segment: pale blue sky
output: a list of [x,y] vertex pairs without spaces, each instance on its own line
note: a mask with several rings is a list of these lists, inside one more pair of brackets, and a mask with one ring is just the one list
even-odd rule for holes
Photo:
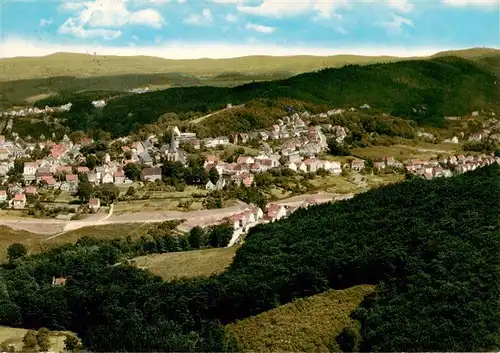
[[55,51],[96,52],[104,54],[149,55],[177,58],[215,57],[230,57],[254,54],[285,55],[294,54],[313,54],[322,55],[343,53],[409,55],[426,54],[440,50],[481,46],[500,47],[500,0],[472,0],[398,1],[306,0],[300,1],[266,0],[261,1],[229,0],[195,1],[185,0],[108,0],[76,2],[35,1],[6,1],[2,3],[1,11],[2,40],[1,55],[5,57],[23,55],[44,55]]

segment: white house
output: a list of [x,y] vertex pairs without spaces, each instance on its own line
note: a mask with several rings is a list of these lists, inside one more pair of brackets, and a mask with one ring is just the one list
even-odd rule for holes
[[102,178],[102,183],[106,184],[107,183],[113,183],[114,179],[112,174],[108,173],[105,173],[103,177]]

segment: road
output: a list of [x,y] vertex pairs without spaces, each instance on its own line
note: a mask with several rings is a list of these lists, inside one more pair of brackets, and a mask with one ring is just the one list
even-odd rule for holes
[[[49,219],[0,219],[0,225],[4,225],[15,229],[28,231],[32,233],[49,236],[43,240],[46,241],[55,238],[70,231],[91,226],[98,226],[115,224],[136,223],[157,223],[169,220],[175,220],[184,219],[183,228],[188,229],[194,226],[204,226],[219,222],[228,217],[234,214],[242,212],[251,207],[247,204],[238,200],[236,205],[221,209],[204,210],[185,212],[177,211],[147,212],[127,213],[118,215],[114,213],[114,205],[111,205],[109,211],[104,217],[96,218],[100,215],[91,215],[88,219],[68,221]],[[346,195],[321,193],[313,195],[302,195],[274,202],[274,203],[291,206],[297,206],[308,197],[313,196],[316,201],[320,203],[352,197],[352,195]]]
[[218,111],[216,111],[201,117],[199,117],[190,121],[190,123],[192,123],[196,124],[210,117],[218,114],[225,111],[233,109],[238,108],[244,107],[245,104],[240,104],[242,105],[233,106],[230,108],[225,108]]

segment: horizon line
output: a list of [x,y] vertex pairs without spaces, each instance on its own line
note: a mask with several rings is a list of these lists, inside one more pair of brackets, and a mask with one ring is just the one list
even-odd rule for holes
[[363,46],[336,48],[297,46],[281,46],[269,44],[195,43],[172,42],[155,46],[114,46],[68,44],[43,43],[26,40],[10,40],[0,43],[0,59],[43,57],[61,53],[72,54],[82,54],[104,56],[117,56],[124,57],[143,56],[174,60],[201,60],[234,59],[255,56],[280,57],[305,56],[317,57],[344,56],[395,57],[401,58],[428,57],[444,51],[471,50],[471,49],[500,50],[500,47],[490,46],[458,47],[413,47],[391,46]]

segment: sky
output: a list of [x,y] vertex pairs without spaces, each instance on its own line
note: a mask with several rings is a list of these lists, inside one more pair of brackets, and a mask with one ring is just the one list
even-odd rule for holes
[[0,16],[1,34],[0,57],[39,56],[61,51],[110,55],[147,55],[177,59],[238,57],[248,55],[323,55],[346,54],[410,56],[417,55],[428,55],[442,50],[481,47],[500,48],[500,0],[299,0],[90,0],[78,2],[37,0],[3,0],[0,4]]

